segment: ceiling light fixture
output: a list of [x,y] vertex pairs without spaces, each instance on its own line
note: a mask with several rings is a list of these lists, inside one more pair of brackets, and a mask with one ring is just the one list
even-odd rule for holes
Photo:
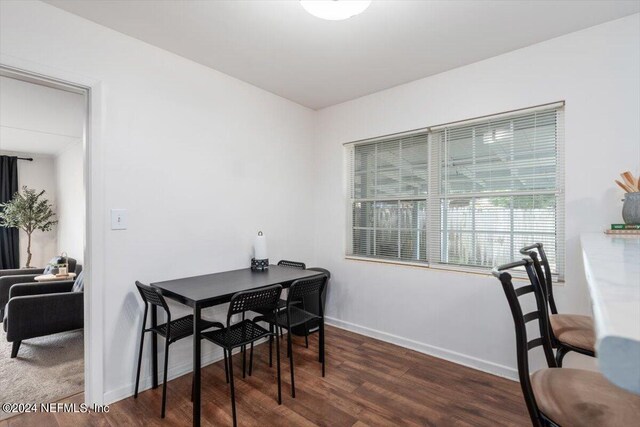
[[325,20],[344,20],[357,15],[365,11],[371,3],[371,0],[301,0],[300,3],[305,10],[312,15]]

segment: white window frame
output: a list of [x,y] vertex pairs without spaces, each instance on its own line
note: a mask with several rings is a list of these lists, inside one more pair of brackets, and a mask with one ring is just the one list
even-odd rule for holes
[[[564,100],[537,106],[524,108],[460,121],[362,140],[344,143],[346,201],[345,258],[351,260],[445,270],[469,273],[490,274],[490,268],[486,267],[451,264],[431,261],[429,256],[435,244],[438,248],[442,245],[441,234],[427,231],[427,261],[408,261],[399,259],[364,256],[353,254],[353,206],[352,191],[353,169],[351,153],[357,145],[377,143],[424,134],[428,135],[428,191],[425,199],[413,197],[399,197],[395,200],[427,200],[427,222],[440,221],[441,198],[449,199],[453,197],[441,194],[439,165],[433,165],[432,146],[436,143],[435,138],[442,130],[452,126],[467,125],[491,120],[502,119],[538,111],[555,110],[557,115],[556,128],[557,135],[556,166],[556,190],[549,190],[526,192],[521,194],[556,194],[556,204],[555,218],[557,271],[554,275],[556,282],[564,282],[565,260],[565,217],[564,182],[565,178],[564,167]],[[491,193],[466,193],[457,197],[491,197]],[[526,277],[524,273],[520,276],[516,271],[515,276]],[[515,191],[508,195],[519,195]]]

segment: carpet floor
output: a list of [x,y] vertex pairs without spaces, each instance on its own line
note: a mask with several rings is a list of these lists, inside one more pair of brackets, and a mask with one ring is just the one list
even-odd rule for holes
[[[45,403],[54,402],[71,395],[84,391],[83,330],[78,330],[37,338],[29,339],[22,342],[17,358],[11,359],[10,356],[12,343],[7,342],[5,336],[0,336],[0,403]],[[6,413],[0,409],[0,420],[8,418],[14,414]]]

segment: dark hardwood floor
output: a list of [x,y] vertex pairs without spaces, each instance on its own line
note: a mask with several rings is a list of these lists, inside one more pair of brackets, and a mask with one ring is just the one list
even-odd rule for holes
[[[526,426],[530,423],[518,383],[337,328],[327,327],[326,339],[327,357],[327,377],[322,378],[317,356],[317,334],[311,335],[309,349],[304,348],[304,339],[296,338],[294,346],[296,377],[296,399],[291,399],[288,360],[282,347],[283,403],[279,406],[276,400],[275,368],[268,368],[268,345],[256,346],[253,376],[242,379],[240,355],[233,356],[239,426],[383,426],[400,425],[423,426]],[[66,413],[22,414],[0,422],[0,427],[37,426],[190,426],[192,422],[191,389],[191,376],[185,375],[168,383],[167,417],[160,419],[161,387],[141,393],[137,399],[130,398],[111,404],[109,413],[73,414]],[[219,362],[202,369],[202,426],[231,426],[229,391],[225,381],[223,364]],[[82,394],[62,401],[82,403]]]

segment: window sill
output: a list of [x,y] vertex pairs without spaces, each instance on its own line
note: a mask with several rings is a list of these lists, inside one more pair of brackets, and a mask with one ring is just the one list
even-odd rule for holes
[[[454,265],[441,264],[433,265],[426,263],[402,261],[390,259],[383,259],[345,255],[346,260],[366,262],[394,265],[417,268],[444,271],[455,273],[471,274],[478,276],[491,276],[491,270],[487,268],[477,267],[466,267]],[[525,280],[529,280],[525,271],[512,271],[511,274],[514,279]],[[559,280],[557,274],[552,274],[553,281],[554,285],[563,286],[564,284],[564,280]]]

